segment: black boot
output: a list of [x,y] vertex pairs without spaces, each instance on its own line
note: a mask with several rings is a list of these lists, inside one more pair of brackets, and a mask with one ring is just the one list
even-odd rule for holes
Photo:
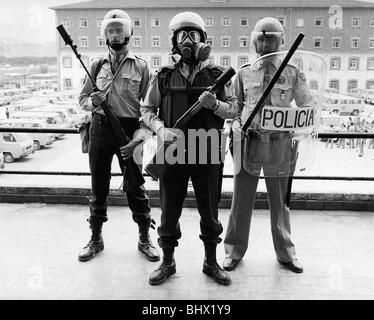
[[155,262],[160,260],[160,256],[158,251],[151,241],[149,233],[150,226],[155,227],[151,224],[156,222],[153,221],[155,220],[150,219],[146,224],[140,225],[139,223],[139,233],[138,250],[144,254],[146,258],[150,261]]
[[216,246],[218,246],[214,243],[204,243],[205,251],[205,257],[203,267],[203,273],[207,275],[213,279],[213,280],[222,285],[227,285],[231,284],[231,280],[229,274],[221,268],[218,264],[216,260]]
[[104,249],[104,244],[102,236],[102,227],[103,221],[98,219],[94,219],[93,217],[89,217],[91,218],[87,220],[90,224],[90,226],[92,233],[91,238],[87,245],[80,251],[78,258],[78,260],[83,262],[91,260],[96,254]]
[[162,262],[156,270],[151,273],[149,280],[150,285],[158,285],[162,283],[170,276],[176,272],[176,266],[174,258],[174,248],[164,248],[163,251],[163,258]]

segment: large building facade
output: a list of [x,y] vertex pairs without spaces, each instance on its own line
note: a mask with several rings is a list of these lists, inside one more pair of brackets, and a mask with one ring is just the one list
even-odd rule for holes
[[[285,50],[289,47],[300,31],[306,34],[300,49],[320,54],[326,59],[328,71],[327,86],[343,93],[355,88],[374,88],[374,3],[351,0],[237,0],[190,0],[185,2],[180,0],[95,0],[51,8],[56,11],[56,25],[63,24],[72,36],[86,64],[94,57],[104,54],[107,50],[105,39],[100,37],[100,27],[101,21],[106,12],[112,9],[123,9],[129,14],[133,22],[134,34],[130,42],[131,49],[148,61],[151,68],[155,72],[161,65],[170,64],[171,38],[168,28],[169,22],[175,14],[184,11],[193,11],[199,13],[206,22],[208,39],[212,47],[211,60],[224,67],[231,66],[237,69],[243,64],[251,61],[256,55],[250,51],[250,33],[259,18],[270,16],[278,18],[285,28]],[[84,78],[83,70],[69,49],[57,35],[57,47],[59,83],[60,89],[76,89],[80,88]]]

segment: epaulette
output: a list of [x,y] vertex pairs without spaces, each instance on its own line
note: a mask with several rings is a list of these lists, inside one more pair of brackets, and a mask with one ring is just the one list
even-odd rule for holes
[[135,57],[145,62],[147,62],[146,59],[145,60],[142,56],[135,54],[134,55]]
[[167,65],[163,66],[158,69],[157,73],[162,73],[170,70],[174,70],[175,69],[175,65],[174,64],[172,65]]
[[244,64],[241,66],[240,66],[239,70],[240,69],[251,66],[251,63],[248,63]]

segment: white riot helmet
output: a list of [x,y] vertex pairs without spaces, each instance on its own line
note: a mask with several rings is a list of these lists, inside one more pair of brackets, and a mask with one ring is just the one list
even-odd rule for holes
[[130,38],[132,34],[133,30],[132,29],[132,23],[130,17],[125,11],[117,9],[115,9],[106,13],[103,19],[101,24],[101,28],[100,32],[102,37],[106,37],[106,29],[109,24],[117,22],[122,24],[124,28],[126,38]]
[[[181,12],[174,16],[170,22],[169,29],[172,34],[172,43],[173,47],[172,52],[180,55],[186,61],[204,61],[208,59],[211,51],[211,47],[205,43],[207,36],[205,27],[205,23],[201,16],[194,12]],[[184,42],[187,38],[191,41]]]
[[282,25],[279,20],[272,17],[265,17],[257,22],[251,34],[250,44],[257,54],[262,55],[271,53],[279,51],[283,44],[285,40],[284,35],[284,30]]

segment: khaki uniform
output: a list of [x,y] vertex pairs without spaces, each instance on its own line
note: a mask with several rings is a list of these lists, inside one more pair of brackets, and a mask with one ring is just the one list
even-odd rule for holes
[[[278,260],[282,262],[290,262],[296,257],[295,248],[291,240],[290,217],[290,211],[285,203],[287,195],[287,188],[289,179],[288,175],[296,161],[292,149],[292,132],[276,132],[260,129],[261,109],[256,115],[250,127],[249,138],[242,141],[242,157],[240,170],[234,177],[234,191],[230,216],[225,239],[225,252],[227,257],[239,260],[244,256],[248,246],[250,225],[260,171],[264,170],[270,210],[271,228],[274,246]],[[313,99],[308,88],[305,75],[292,65],[287,65],[265,102],[265,105],[289,108],[293,99],[298,107],[311,106]],[[239,71],[235,83],[235,92],[238,99],[240,114],[239,118],[244,125],[265,88],[264,82],[265,68],[265,63],[258,63],[254,66],[244,65]],[[271,79],[280,65],[281,60],[277,59],[272,61],[267,68]]]

